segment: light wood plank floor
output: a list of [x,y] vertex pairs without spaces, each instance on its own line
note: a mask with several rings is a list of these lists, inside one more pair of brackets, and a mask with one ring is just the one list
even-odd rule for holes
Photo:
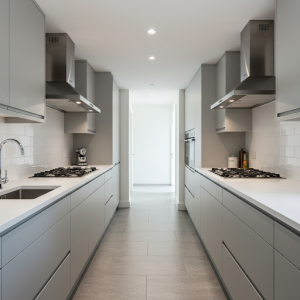
[[73,299],[78,300],[183,300],[225,300],[226,298],[220,285],[214,273],[186,212],[176,210],[174,195],[170,187],[165,188],[161,186],[143,186],[133,189],[131,209],[118,209]]

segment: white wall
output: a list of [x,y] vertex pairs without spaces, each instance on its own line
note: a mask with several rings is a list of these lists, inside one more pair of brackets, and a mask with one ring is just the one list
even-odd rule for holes
[[[252,132],[246,133],[246,151],[250,152],[249,163],[249,167],[261,169],[267,171],[278,173],[282,176],[291,179],[300,180],[300,122],[278,121],[276,120],[275,107],[275,102],[274,102],[261,106],[252,110],[252,121],[253,127]],[[255,152],[257,158],[252,158]]]
[[21,156],[19,148],[15,143],[8,143],[3,146],[2,153],[2,175],[4,175],[4,170],[8,170],[8,177],[10,181],[19,179],[31,176],[35,173],[51,169],[57,167],[66,166],[71,164],[71,157],[73,150],[73,134],[64,134],[64,114],[56,110],[46,107],[46,122],[44,123],[9,124],[1,123],[0,126],[0,143],[5,139],[11,138],[16,139],[21,142],[24,147],[25,152],[25,156]]
[[171,136],[172,105],[133,105],[133,154],[133,184],[171,184]]

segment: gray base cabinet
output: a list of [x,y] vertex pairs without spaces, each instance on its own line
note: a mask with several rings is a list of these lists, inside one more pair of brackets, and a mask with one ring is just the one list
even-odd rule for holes
[[220,274],[222,274],[222,205],[204,189],[201,186],[201,236],[211,256]]
[[52,227],[44,234],[21,253],[2,269],[2,300],[10,300],[14,299],[31,300],[35,298],[40,290],[63,260],[66,256],[70,248],[70,213]]
[[245,224],[241,221],[227,209],[223,207],[223,240],[226,246],[251,280],[261,293],[265,299],[273,299],[273,248]]
[[200,228],[201,228],[201,189],[201,176],[199,173],[195,172],[195,201],[194,220],[194,224],[199,234],[201,232]]
[[89,255],[91,255],[96,246],[104,231],[105,226],[104,215],[104,185],[103,185],[98,189],[91,195],[90,196],[88,200],[89,202]]
[[293,265],[279,253],[274,249],[275,260],[274,273],[275,274],[274,279],[275,279],[274,284],[275,293],[274,298],[276,300],[286,300],[284,299],[294,300],[299,299],[300,295],[300,270]]
[[[255,300],[262,300],[262,299],[247,277],[245,275],[229,252],[223,244],[223,279],[230,294],[232,299]],[[289,297],[285,299],[290,299]]]
[[70,253],[65,259],[58,269],[51,278],[47,284],[43,289],[36,299],[37,300],[65,300],[69,294],[70,292],[71,285],[70,272],[71,265],[70,261]]
[[195,172],[190,169],[189,168],[185,166],[185,184],[188,189],[191,193],[193,196],[194,194],[195,184],[194,180],[195,182]]
[[85,231],[79,239],[71,250],[71,288],[73,287],[87,261],[89,256],[88,241],[88,229],[85,230]]

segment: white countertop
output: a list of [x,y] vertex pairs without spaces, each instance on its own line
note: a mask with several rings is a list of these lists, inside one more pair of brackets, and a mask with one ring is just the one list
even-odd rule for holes
[[196,171],[210,179],[219,185],[223,187],[249,202],[260,208],[274,217],[279,220],[290,226],[299,232],[300,232],[300,181],[288,179],[226,179],[210,172],[208,168],[201,168],[195,167]]
[[85,176],[77,178],[27,178],[13,181],[3,185],[3,188],[0,192],[0,196],[21,187],[46,188],[59,187],[35,199],[17,200],[12,199],[10,200],[4,200],[0,199],[0,234],[6,231],[20,222],[41,210],[61,198],[88,182],[92,180],[113,167],[112,165],[91,165],[97,168],[97,170]]

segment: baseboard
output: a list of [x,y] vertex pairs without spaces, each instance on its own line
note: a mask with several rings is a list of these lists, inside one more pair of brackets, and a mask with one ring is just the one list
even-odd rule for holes
[[126,201],[121,202],[123,201],[119,202],[118,208],[130,208],[130,203],[132,202],[128,201],[124,202]]
[[171,185],[171,181],[167,179],[168,180],[160,179],[162,180],[156,179],[137,179],[133,180],[133,182],[134,185],[143,184],[151,184],[155,185],[156,184],[161,185],[165,184],[163,185]]
[[186,208],[185,204],[182,203],[178,203],[176,200],[176,206],[177,210],[186,210]]

